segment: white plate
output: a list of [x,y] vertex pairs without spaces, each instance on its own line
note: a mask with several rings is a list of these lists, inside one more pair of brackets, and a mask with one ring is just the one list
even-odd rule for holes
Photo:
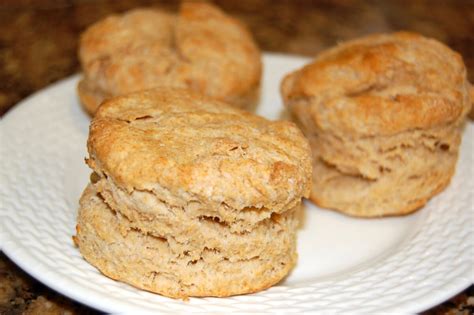
[[[473,148],[474,128],[471,123],[466,128],[456,175],[447,189],[428,203],[422,210],[410,216],[368,220],[351,218],[334,212],[320,209],[307,202],[305,222],[298,239],[299,260],[296,267],[284,281],[265,291],[255,294],[225,298],[192,298],[188,301],[174,300],[137,289],[102,276],[96,269],[84,261],[72,242],[79,196],[87,181],[90,171],[83,162],[89,121],[79,107],[75,90],[78,77],[74,76],[58,83],[30,97],[5,116],[1,124],[1,149],[0,242],[3,252],[34,277],[56,290],[81,302],[107,312],[135,313],[144,311],[163,312],[185,312],[194,311],[217,312],[266,312],[307,311],[372,313],[376,311],[417,312],[442,302],[473,283],[473,191]],[[263,98],[257,112],[272,119],[278,118],[283,111],[278,88],[282,75],[301,66],[307,59],[277,55],[265,55]]]

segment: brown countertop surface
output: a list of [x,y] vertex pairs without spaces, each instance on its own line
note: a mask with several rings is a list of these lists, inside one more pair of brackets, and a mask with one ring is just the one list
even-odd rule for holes
[[[437,39],[447,44],[462,55],[467,66],[470,81],[474,83],[474,0],[446,1],[439,0],[385,1],[327,0],[313,1],[219,0],[214,2],[230,14],[237,17],[246,23],[254,35],[262,50],[313,56],[323,49],[342,41],[375,32],[387,32],[399,30],[411,30]],[[177,1],[113,0],[1,0],[0,5],[0,116],[6,112],[22,99],[47,85],[80,71],[77,56],[78,36],[88,25],[111,13],[124,11],[137,6],[152,6],[173,10],[179,5]],[[98,312],[64,297],[39,283],[23,272],[4,255],[0,252],[0,314],[94,314]],[[426,314],[474,314],[474,288],[472,286],[450,300],[427,311]]]

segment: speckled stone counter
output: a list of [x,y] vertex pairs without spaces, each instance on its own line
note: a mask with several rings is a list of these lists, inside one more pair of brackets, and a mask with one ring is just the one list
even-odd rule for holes
[[[435,0],[365,1],[343,0],[297,1],[219,0],[214,2],[228,12],[244,21],[253,33],[262,50],[313,56],[323,49],[342,41],[375,32],[388,32],[398,30],[412,30],[440,40],[461,53],[467,66],[470,80],[474,83],[474,0],[448,1]],[[137,6],[154,6],[171,10],[176,9],[179,3],[175,1],[156,1],[134,0],[113,1],[69,0],[1,0],[0,5],[0,116],[6,112],[22,99],[48,85],[79,71],[77,56],[78,36],[89,24],[113,12],[121,12]],[[96,311],[78,304],[43,286],[16,267],[4,254],[0,254],[0,314],[96,314]],[[450,300],[426,312],[428,314],[474,314],[474,291],[473,286]]]

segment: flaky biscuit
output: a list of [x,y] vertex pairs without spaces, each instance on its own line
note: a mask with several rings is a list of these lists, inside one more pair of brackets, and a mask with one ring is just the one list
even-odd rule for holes
[[[110,208],[91,185],[85,190],[81,200],[77,224],[77,236],[74,238],[84,258],[110,278],[128,283],[138,288],[175,298],[185,298],[191,296],[210,296],[223,297],[238,294],[251,293],[263,290],[280,281],[292,268],[296,261],[295,243],[297,222],[295,214],[291,211],[282,216],[277,223],[272,219],[263,220],[254,230],[247,233],[230,233],[229,229],[210,218],[185,221],[188,225],[193,225],[202,238],[198,239],[188,233],[180,234],[181,231],[173,231],[171,235],[156,234],[142,230],[131,220]],[[222,232],[216,240],[206,233],[216,234],[216,229]],[[190,238],[203,244],[190,244],[186,241]],[[223,247],[216,247],[212,242],[226,243]],[[173,208],[168,208],[168,218],[172,214]],[[241,244],[238,249],[232,247],[237,244]],[[244,241],[251,241],[246,247]]]
[[79,56],[84,76],[78,86],[78,94],[84,107],[90,114],[94,113],[103,100],[115,96],[161,86],[191,89],[231,103],[239,107],[251,107],[258,99],[261,71],[261,61],[260,52],[251,35],[241,23],[227,15],[211,4],[186,2],[182,4],[178,15],[169,14],[155,9],[136,9],[121,15],[113,15],[94,24],[83,33],[80,41]]
[[465,67],[460,56],[441,43],[416,34],[402,32],[386,35],[374,35],[344,43],[322,53],[311,63],[301,69],[287,75],[281,85],[281,91],[285,104],[298,120],[311,144],[313,155],[313,186],[311,199],[321,206],[336,209],[355,216],[376,216],[404,214],[416,210],[447,185],[454,171],[460,142],[462,124],[471,105]]
[[[278,282],[294,265],[296,257],[296,237],[297,213],[303,196],[308,196],[311,188],[311,160],[309,144],[297,127],[291,122],[272,122],[210,98],[184,90],[162,88],[109,99],[100,107],[91,124],[88,145],[89,156],[88,163],[95,173],[93,182],[82,196],[76,241],[83,256],[106,275],[148,290],[173,297],[200,296],[223,296],[255,292]],[[134,248],[136,255],[148,257],[145,263],[130,259],[130,247]],[[117,244],[117,248],[108,248],[109,244]],[[101,222],[111,222],[103,228]]]
[[100,108],[91,124],[88,145],[90,157],[89,164],[97,173],[107,173],[115,183],[128,191],[133,189],[150,190],[160,187],[167,190],[172,195],[186,199],[193,198],[216,209],[224,200],[228,206],[238,209],[250,206],[275,210],[286,207],[288,203],[306,194],[309,189],[308,183],[311,171],[307,142],[292,122],[273,122],[200,95],[182,90],[162,88],[118,97],[104,103]]

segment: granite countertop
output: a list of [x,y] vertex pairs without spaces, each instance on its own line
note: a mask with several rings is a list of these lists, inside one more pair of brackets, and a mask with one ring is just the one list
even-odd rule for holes
[[[470,81],[474,83],[474,0],[446,1],[419,0],[391,1],[322,0],[318,1],[220,0],[214,2],[228,12],[244,21],[253,33],[262,50],[313,56],[323,49],[345,40],[375,32],[386,32],[398,30],[412,30],[440,40],[462,54],[467,67]],[[121,1],[103,0],[2,0],[0,4],[0,116],[6,112],[22,99],[48,85],[79,71],[77,56],[78,35],[91,23],[113,12],[120,12],[138,6],[153,6],[174,10],[178,5],[178,1],[125,0]],[[22,271],[4,255],[0,253],[0,314],[97,314],[95,310],[80,305],[40,284]],[[474,314],[474,288],[472,286],[450,300],[427,311],[426,314]]]

